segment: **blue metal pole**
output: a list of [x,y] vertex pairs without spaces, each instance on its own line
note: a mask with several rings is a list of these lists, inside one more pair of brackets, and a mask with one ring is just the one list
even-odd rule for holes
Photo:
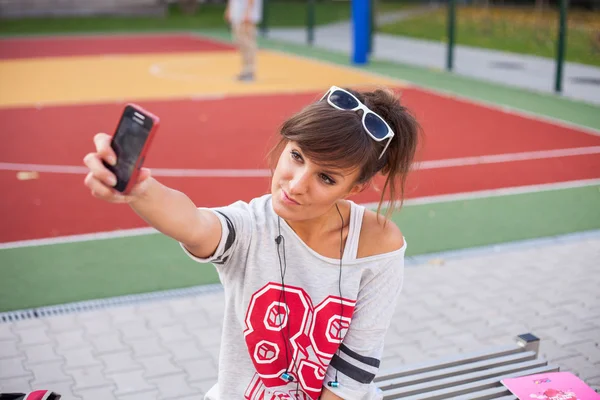
[[352,0],[353,41],[353,50],[352,61],[356,64],[366,64],[368,61],[367,57],[369,50],[370,17],[370,0]]

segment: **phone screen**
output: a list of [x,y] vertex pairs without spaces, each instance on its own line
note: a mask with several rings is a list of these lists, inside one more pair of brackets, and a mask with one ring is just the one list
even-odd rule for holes
[[122,192],[125,189],[135,169],[149,134],[152,127],[152,121],[132,108],[127,107],[124,112],[112,141],[112,147],[116,154],[117,158],[117,164],[110,168],[117,178],[117,184],[114,188]]

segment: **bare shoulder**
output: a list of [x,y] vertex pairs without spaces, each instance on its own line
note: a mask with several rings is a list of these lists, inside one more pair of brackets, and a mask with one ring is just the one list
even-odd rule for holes
[[382,215],[378,216],[376,212],[369,210],[365,210],[360,236],[358,254],[359,258],[392,252],[401,249],[404,245],[404,237],[399,227],[393,222],[387,219]]

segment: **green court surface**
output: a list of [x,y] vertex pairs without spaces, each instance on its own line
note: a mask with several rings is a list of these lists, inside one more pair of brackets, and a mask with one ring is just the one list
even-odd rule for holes
[[[0,263],[2,270],[0,312],[68,302],[192,286],[219,282],[214,266],[208,264],[201,265],[189,259],[175,241],[161,234],[150,234],[141,236],[0,250]],[[430,204],[408,205],[392,218],[401,228],[408,242],[407,256],[487,245],[596,229],[600,229],[600,185],[475,199],[457,200]]]
[[[0,249],[0,311],[30,308],[68,302],[192,286],[218,282],[217,274],[211,265],[199,265],[185,256],[177,243],[159,234],[151,234],[142,236],[8,249]],[[468,198],[424,204],[409,204],[392,218],[401,228],[408,242],[408,256],[424,254],[600,229],[600,184],[592,183],[586,186],[480,198]],[[543,118],[562,121],[600,131],[600,109],[595,106],[550,95],[540,94],[479,81],[439,71],[423,69],[379,61],[374,61],[362,70],[410,82],[419,87],[474,101],[502,107]],[[349,56],[306,46],[285,44],[269,40],[261,40],[261,47],[350,67]],[[230,40],[225,30],[202,31],[204,35],[224,40]]]

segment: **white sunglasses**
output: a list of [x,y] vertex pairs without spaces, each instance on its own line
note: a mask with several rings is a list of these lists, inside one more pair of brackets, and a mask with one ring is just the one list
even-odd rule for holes
[[320,100],[321,101],[326,98],[328,103],[333,107],[340,110],[351,111],[363,110],[362,121],[363,127],[372,139],[378,142],[388,139],[388,140],[379,158],[381,158],[387,149],[394,135],[393,131],[383,118],[371,110],[361,102],[351,93],[336,86],[332,86],[324,95]]

